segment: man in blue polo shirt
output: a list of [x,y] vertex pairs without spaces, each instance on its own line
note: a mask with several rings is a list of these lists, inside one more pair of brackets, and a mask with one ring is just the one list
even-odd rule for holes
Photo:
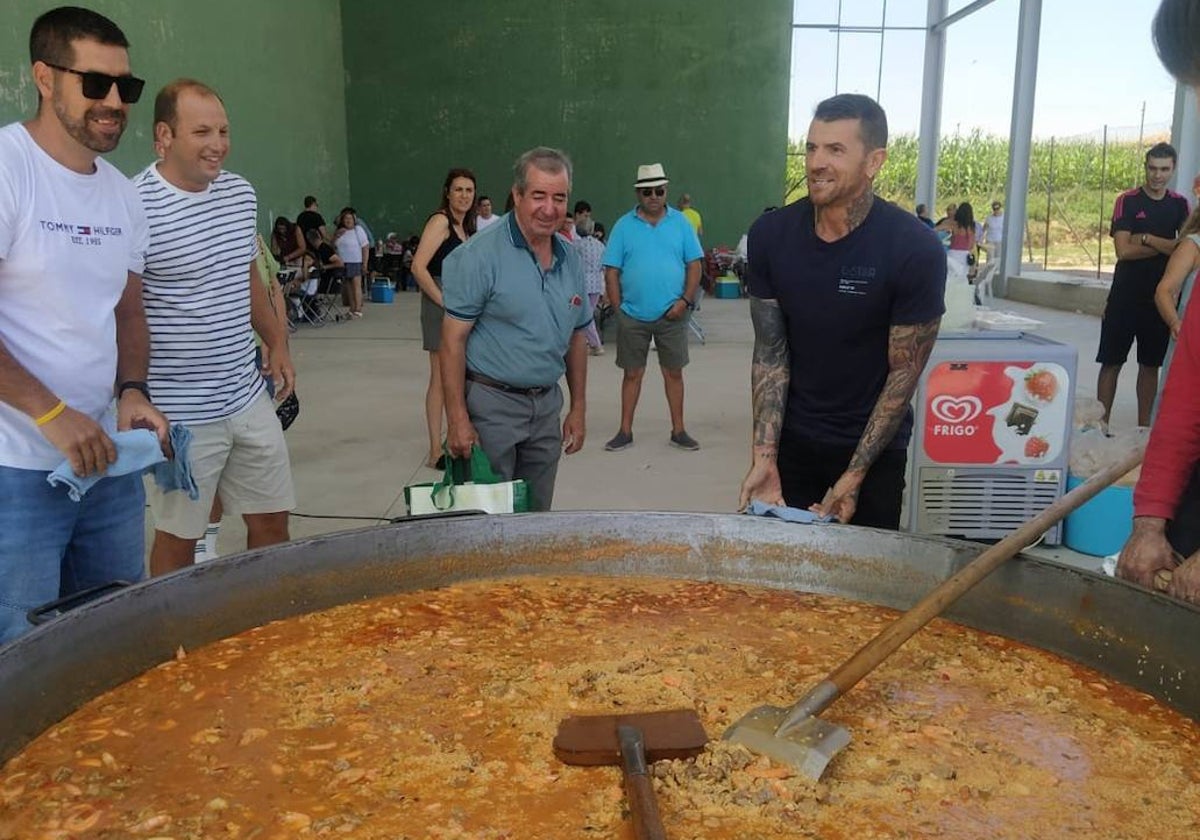
[[[524,153],[514,164],[513,212],[450,253],[443,266],[444,315],[440,359],[448,427],[447,446],[452,456],[467,457],[476,442],[484,450],[495,472],[505,480],[524,479],[530,490],[530,510],[550,510],[558,463],[564,449],[569,454],[579,451],[584,441],[587,349],[583,331],[592,321],[580,259],[575,249],[556,234],[567,214],[572,164],[561,151],[539,147]],[[563,398],[558,383],[565,371],[571,407],[559,428]]]
[[701,277],[702,250],[694,228],[683,213],[667,205],[668,180],[660,163],[639,166],[635,187],[638,205],[616,222],[604,255],[606,297],[617,313],[617,366],[623,370],[620,429],[605,445],[605,451],[620,451],[633,445],[632,423],[640,393],[652,338],[657,347],[671,421],[670,445],[687,450],[698,450],[699,444],[686,432],[683,417],[684,387],[682,369],[688,362],[688,319],[694,306]]

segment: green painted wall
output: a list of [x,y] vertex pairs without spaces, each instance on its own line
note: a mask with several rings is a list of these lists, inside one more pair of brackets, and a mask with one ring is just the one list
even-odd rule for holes
[[[247,177],[258,189],[261,229],[266,229],[274,215],[296,216],[306,193],[316,194],[330,214],[349,198],[341,21],[337,0],[83,0],[83,4],[113,19],[129,37],[132,71],[148,81],[141,101],[134,106],[120,146],[108,159],[129,175],[151,162],[153,97],[162,85],[178,76],[193,76],[220,91],[231,120],[233,145],[226,167]],[[28,33],[38,14],[63,3],[52,0],[1,0],[5,11],[0,21],[0,124],[30,117],[36,108],[36,93],[29,74]]]
[[[377,233],[417,231],[436,203],[446,169],[469,165],[500,207],[511,182],[511,161],[522,151],[539,143],[564,148],[576,162],[575,197],[591,200],[599,219],[609,224],[633,205],[632,180],[638,163],[661,161],[672,180],[672,196],[688,190],[705,218],[706,244],[734,243],[764,204],[780,203],[786,150],[791,0],[755,0],[735,8],[724,0],[611,0],[603,4],[535,2],[531,0],[474,0],[450,13],[442,3],[391,0],[89,0],[90,5],[119,23],[130,39],[133,69],[149,83],[112,162],[130,175],[152,160],[151,123],[153,92],[176,76],[191,75],[219,89],[230,113],[234,144],[227,166],[256,184],[264,229],[274,215],[296,216],[304,193],[317,194],[327,218],[351,199]],[[37,100],[28,72],[27,39],[32,20],[58,0],[0,0],[0,124],[30,116]]]
[[521,151],[538,144],[564,148],[577,164],[573,197],[591,201],[597,218],[609,224],[632,206],[636,164],[662,161],[672,182],[672,196],[687,190],[705,219],[705,244],[734,243],[765,205],[781,203],[786,151],[792,0],[756,0],[736,5],[723,0],[610,0],[602,3],[489,0],[455,4],[385,0],[342,0],[351,181],[356,206],[378,234],[416,231],[437,203],[444,172],[455,165],[471,167],[499,208],[511,184],[511,162]]

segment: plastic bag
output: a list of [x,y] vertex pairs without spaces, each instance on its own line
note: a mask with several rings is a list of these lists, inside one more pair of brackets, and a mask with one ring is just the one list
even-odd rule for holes
[[[1086,479],[1123,459],[1140,446],[1144,445],[1149,430],[1142,428],[1129,429],[1109,438],[1101,429],[1091,429],[1075,430],[1072,436],[1069,463],[1070,474],[1076,477]],[[1114,483],[1118,486],[1134,486],[1140,475],[1140,466],[1127,473]]]
[[947,258],[947,274],[944,299],[945,312],[941,319],[940,330],[944,332],[969,330],[973,328],[975,319],[974,292],[968,281],[965,266],[957,260]]
[[1104,406],[1099,400],[1091,398],[1082,398],[1077,396],[1074,405],[1074,414],[1073,429],[1078,431],[1093,430],[1108,431],[1104,420]]

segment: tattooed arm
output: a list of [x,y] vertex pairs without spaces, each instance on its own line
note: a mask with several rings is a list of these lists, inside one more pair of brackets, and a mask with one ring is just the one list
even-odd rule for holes
[[866,473],[894,438],[905,416],[923,370],[931,353],[938,334],[940,318],[925,323],[914,325],[893,325],[889,331],[888,361],[890,370],[853,456],[846,470],[820,505],[814,505],[812,509],[821,514],[833,513],[841,522],[849,522],[855,513],[860,488]]
[[751,297],[750,308],[755,337],[752,366],[752,402],[753,414],[752,465],[740,488],[739,509],[744,509],[753,498],[772,504],[783,504],[777,461],[778,442],[782,426],[790,375],[786,321],[777,301]]

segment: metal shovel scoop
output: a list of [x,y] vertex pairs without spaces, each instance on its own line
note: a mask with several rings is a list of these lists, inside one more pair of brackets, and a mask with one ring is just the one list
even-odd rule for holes
[[587,766],[618,765],[622,767],[626,792],[637,840],[667,840],[648,773],[648,764],[660,760],[692,757],[703,751],[708,739],[695,711],[688,709],[623,715],[574,716],[562,721],[553,742],[554,754],[566,764]]
[[1003,563],[1033,543],[1052,526],[1141,463],[1145,449],[1139,448],[1121,461],[1100,472],[1058,500],[1037,516],[982,553],[974,560],[938,586],[907,612],[883,630],[824,680],[812,688],[791,707],[761,706],[746,714],[726,731],[724,739],[744,744],[752,750],[794,767],[814,780],[819,780],[832,757],[849,743],[851,736],[845,728],[824,721],[817,716],[894,652],[915,633]]

